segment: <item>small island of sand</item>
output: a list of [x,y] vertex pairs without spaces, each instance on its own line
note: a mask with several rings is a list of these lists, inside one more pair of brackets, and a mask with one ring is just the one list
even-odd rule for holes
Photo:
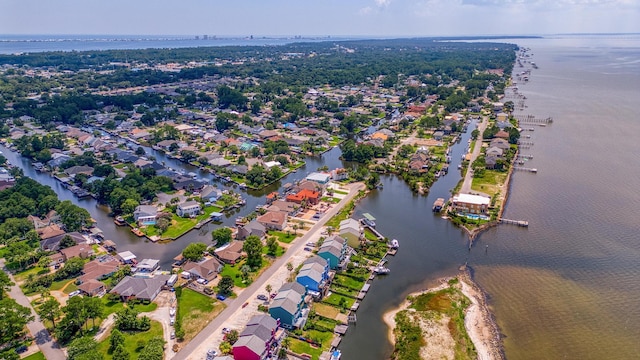
[[505,359],[499,331],[489,311],[484,294],[472,280],[469,272],[466,268],[457,277],[441,279],[441,284],[437,287],[409,295],[400,307],[386,313],[383,318],[390,328],[389,339],[394,345],[394,352],[391,358],[395,360],[414,359],[479,359],[484,360]]

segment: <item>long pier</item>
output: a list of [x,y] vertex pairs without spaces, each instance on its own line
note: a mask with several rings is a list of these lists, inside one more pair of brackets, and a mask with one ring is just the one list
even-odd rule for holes
[[537,169],[535,168],[517,167],[513,167],[514,170],[520,171],[524,171],[533,173],[537,173]]
[[533,159],[533,155],[519,154],[518,153],[517,158],[522,159],[529,159],[529,160]]
[[515,117],[518,121],[519,123],[540,124],[549,124],[553,122],[553,118],[552,117],[542,118],[537,118],[533,115],[515,115]]
[[518,143],[518,145],[526,145],[531,146],[535,144],[531,141],[527,141],[519,140]]
[[522,220],[515,220],[502,218],[498,220],[500,221],[499,222],[503,224],[509,224],[516,225],[522,227],[528,227],[529,225],[528,221]]

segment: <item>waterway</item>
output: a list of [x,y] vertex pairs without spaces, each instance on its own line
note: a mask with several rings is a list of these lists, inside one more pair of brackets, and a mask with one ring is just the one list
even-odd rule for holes
[[518,40],[519,45],[531,48],[539,68],[533,71],[528,84],[519,84],[519,91],[526,96],[528,106],[523,113],[555,118],[549,127],[538,127],[531,133],[534,146],[522,151],[535,157],[525,166],[538,168],[538,174],[519,172],[514,175],[505,217],[530,221],[528,230],[505,224],[482,234],[469,253],[465,235],[445,221],[432,215],[430,207],[436,197],[443,197],[452,186],[454,172],[435,184],[427,198],[412,196],[402,181],[384,177],[384,190],[365,198],[355,211],[373,214],[382,233],[400,241],[399,253],[389,261],[390,275],[376,280],[358,311],[357,326],[351,326],[340,347],[345,359],[386,359],[393,349],[387,340],[387,328],[382,319],[383,313],[401,303],[408,293],[431,286],[441,276],[455,274],[458,266],[468,261],[475,271],[476,280],[486,291],[504,337],[505,351],[508,359],[637,359],[640,353],[640,296],[638,217],[640,210],[640,170],[637,158],[640,150],[637,102],[640,96],[640,35],[616,36],[563,36],[534,40]]
[[209,180],[213,184],[221,188],[240,192],[246,200],[246,206],[226,214],[221,224],[210,223],[199,229],[195,229],[174,241],[166,243],[153,243],[143,237],[138,237],[131,233],[130,228],[116,226],[110,216],[108,207],[100,204],[92,198],[79,199],[66,189],[49,174],[35,171],[30,160],[0,144],[0,150],[12,164],[23,169],[25,175],[53,188],[61,200],[70,200],[75,204],[87,209],[105,235],[105,239],[111,239],[116,243],[119,251],[130,250],[140,258],[159,259],[162,267],[168,270],[175,256],[179,254],[186,245],[193,242],[203,242],[207,244],[211,243],[211,231],[220,226],[235,226],[235,219],[239,216],[245,216],[255,209],[257,205],[264,205],[264,195],[280,189],[282,185],[304,179],[308,173],[312,172],[325,165],[331,168],[341,167],[345,165],[339,158],[340,154],[340,149],[336,147],[319,156],[305,158],[306,164],[296,172],[290,174],[266,188],[259,191],[247,191],[239,189],[236,185],[228,186],[214,179],[212,175],[195,167],[175,159],[170,158],[163,153],[150,148],[144,148],[148,156],[153,157],[160,163],[164,163],[167,167],[188,172],[195,172],[200,178]]

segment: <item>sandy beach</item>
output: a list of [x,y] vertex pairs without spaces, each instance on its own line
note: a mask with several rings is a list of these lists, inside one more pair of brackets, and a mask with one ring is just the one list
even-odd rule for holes
[[[459,285],[453,285],[459,287],[461,291],[471,302],[465,313],[465,328],[477,351],[477,358],[481,360],[500,360],[505,359],[500,336],[499,330],[489,310],[484,293],[472,280],[469,270],[465,269],[458,274]],[[390,343],[395,344],[394,330],[396,326],[395,316],[401,311],[408,309],[410,302],[406,299],[400,306],[385,313],[382,318],[389,327],[388,336]],[[449,358],[450,349],[443,348],[438,346],[430,346],[421,350],[421,359]],[[425,324],[421,323],[425,337],[433,340],[438,338],[449,337],[447,328],[435,325],[431,328],[425,328]],[[449,281],[454,278],[442,278],[438,286],[411,294],[408,296],[416,296],[427,293],[440,291],[449,287]],[[447,334],[433,334],[443,331]]]

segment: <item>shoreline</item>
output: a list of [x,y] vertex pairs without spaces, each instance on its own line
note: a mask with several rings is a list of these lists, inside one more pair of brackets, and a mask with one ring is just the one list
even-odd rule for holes
[[494,317],[488,306],[485,292],[473,281],[472,276],[471,269],[465,265],[456,276],[441,278],[437,281],[441,284],[434,287],[408,294],[404,301],[397,307],[388,311],[383,314],[383,321],[388,327],[388,341],[395,346],[395,338],[394,331],[396,327],[395,316],[402,311],[408,309],[410,302],[406,299],[410,296],[416,296],[431,292],[436,292],[451,287],[448,282],[453,279],[458,278],[462,294],[472,302],[465,311],[464,321],[466,330],[477,352],[477,359],[486,360],[502,360],[506,359],[504,352],[502,341],[502,337]]

